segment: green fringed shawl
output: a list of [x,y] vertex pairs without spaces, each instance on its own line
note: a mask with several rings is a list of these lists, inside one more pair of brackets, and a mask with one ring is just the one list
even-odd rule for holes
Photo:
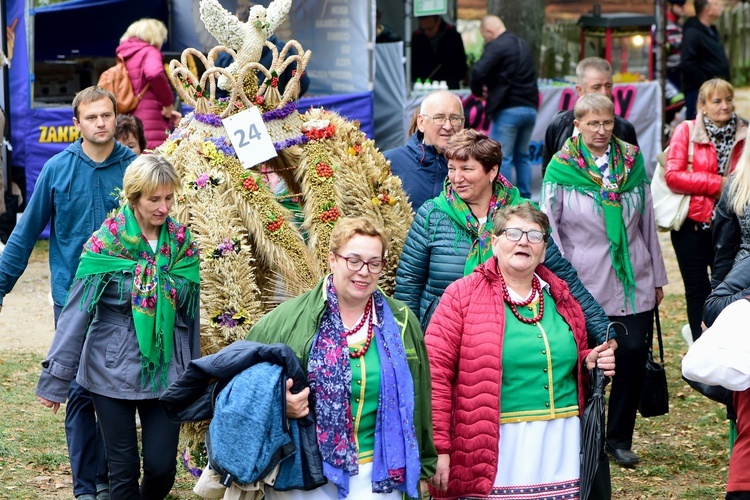
[[610,258],[616,275],[623,285],[626,297],[634,309],[636,284],[630,259],[627,233],[622,215],[622,193],[631,192],[637,193],[639,210],[643,211],[645,204],[645,185],[648,181],[644,165],[644,160],[637,147],[622,141],[613,136],[610,142],[610,159],[609,166],[610,176],[614,176],[616,183],[605,183],[592,157],[579,135],[567,140],[564,146],[551,160],[546,171],[543,184],[542,196],[549,196],[554,190],[551,185],[558,185],[573,189],[594,199],[596,206],[603,213],[607,237],[610,242]]
[[[496,210],[505,206],[518,204],[527,201],[520,196],[518,189],[510,184],[501,174],[493,183],[493,192],[486,221],[481,225],[468,206],[454,191],[448,178],[446,178],[442,194],[434,199],[434,208],[443,212],[456,224],[456,245],[463,239],[471,242],[471,248],[464,267],[464,276],[468,275],[480,264],[484,262],[492,256],[491,239],[494,227],[493,217]],[[430,220],[429,213],[425,220]]]
[[83,306],[88,297],[92,297],[88,307],[89,312],[93,311],[107,285],[118,272],[130,272],[133,276],[131,295],[132,313],[141,356],[141,368],[143,385],[150,381],[154,392],[167,384],[168,367],[171,357],[178,302],[186,305],[187,312],[194,317],[198,310],[200,286],[198,247],[187,228],[168,217],[160,230],[156,254],[143,235],[131,208],[126,205],[114,212],[92,236],[86,243],[75,278],[84,282]]

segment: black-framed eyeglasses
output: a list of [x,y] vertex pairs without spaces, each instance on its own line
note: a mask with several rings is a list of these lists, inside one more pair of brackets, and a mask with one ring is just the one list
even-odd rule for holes
[[603,127],[605,131],[609,131],[613,130],[615,124],[615,120],[607,120],[602,122],[594,121],[586,122],[584,125],[592,132],[598,132],[601,127]]
[[520,241],[524,234],[525,234],[529,243],[538,244],[547,240],[547,235],[541,231],[533,230],[524,231],[519,228],[506,228],[501,231],[509,241],[515,242]]
[[345,260],[346,264],[348,270],[356,272],[360,271],[366,265],[370,274],[379,274],[383,270],[385,263],[383,259],[377,259],[369,261],[365,261],[356,257],[346,257],[336,253],[335,256]]
[[449,118],[444,115],[438,115],[432,116],[425,114],[420,115],[432,119],[433,123],[438,126],[445,126],[446,121],[450,121],[451,126],[458,127],[462,125],[465,119],[464,117],[456,115],[451,115]]

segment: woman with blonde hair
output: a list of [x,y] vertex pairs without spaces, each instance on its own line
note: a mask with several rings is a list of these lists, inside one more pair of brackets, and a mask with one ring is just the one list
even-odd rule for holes
[[729,175],[735,168],[744,147],[747,126],[734,112],[734,89],[729,82],[716,78],[704,83],[699,90],[698,101],[698,112],[696,119],[683,122],[675,130],[670,143],[665,174],[666,183],[673,192],[691,195],[687,217],[680,230],[671,232],[671,238],[685,287],[688,320],[693,339],[697,339],[701,333],[701,319],[704,302],[711,291],[708,270],[714,264],[714,252],[712,238],[715,204],[720,197]]
[[[181,181],[173,166],[160,155],[141,155],[128,166],[123,178],[123,205],[86,241],[67,303],[60,316],[54,338],[36,389],[37,400],[55,413],[66,399],[71,378],[90,392],[104,440],[109,472],[110,495],[113,500],[140,498],[159,500],[169,495],[176,476],[176,457],[180,425],[168,419],[159,397],[170,384],[177,380],[191,360],[200,356],[199,285],[199,260],[197,246],[188,229],[168,215]],[[141,452],[136,425],[136,410],[141,420]]]
[[383,228],[366,217],[340,219],[332,230],[328,255],[331,274],[322,279],[314,289],[283,303],[259,320],[249,332],[246,339],[267,344],[284,343],[293,348],[308,376],[309,387],[296,394],[290,393],[291,383],[287,384],[287,417],[300,419],[314,410],[318,443],[328,484],[312,490],[266,491],[268,500],[336,500],[347,497],[359,500],[381,500],[419,497],[420,479],[428,479],[434,474],[437,458],[432,438],[431,397],[429,367],[423,333],[416,318],[406,305],[383,294],[378,288],[378,281],[384,268],[388,239]]
[[116,51],[117,57],[122,57],[125,62],[133,89],[135,95],[144,94],[132,114],[140,119],[143,123],[148,149],[154,149],[167,139],[167,132],[173,120],[177,119],[179,115],[175,110],[172,89],[163,67],[163,59],[160,50],[167,37],[167,28],[160,20],[145,18],[137,21],[130,25],[122,37]]
[[717,206],[714,220],[713,241],[715,250],[711,288],[716,288],[726,277],[730,270],[739,262],[750,255],[750,148],[743,150],[740,159],[734,172],[730,177]]

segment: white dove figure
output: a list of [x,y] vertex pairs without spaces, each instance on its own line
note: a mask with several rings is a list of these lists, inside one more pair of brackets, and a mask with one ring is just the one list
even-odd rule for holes
[[[231,74],[237,75],[239,69],[251,62],[259,62],[266,39],[271,36],[282,22],[291,8],[292,0],[273,0],[266,9],[261,5],[255,5],[250,9],[247,23],[240,21],[234,14],[223,8],[217,0],[201,0],[200,5],[201,18],[209,32],[216,38],[218,42],[236,51],[235,61],[227,69]],[[218,83],[221,88],[226,89],[225,84],[228,83],[225,77],[220,77]]]

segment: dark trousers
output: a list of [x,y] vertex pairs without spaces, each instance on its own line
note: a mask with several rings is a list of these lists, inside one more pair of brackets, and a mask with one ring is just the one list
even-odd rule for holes
[[[174,484],[176,473],[176,459],[180,425],[169,420],[158,399],[136,400],[115,399],[97,394],[91,394],[100,421],[106,449],[110,473],[109,479],[111,499],[115,500],[138,499],[157,500],[165,498]],[[139,488],[139,481],[141,469],[135,418],[136,408],[140,414],[143,464],[143,477]]]
[[648,353],[647,339],[649,331],[653,328],[653,310],[632,315],[624,316],[611,316],[609,321],[616,321],[624,324],[628,331],[626,336],[621,328],[617,329],[617,342],[618,346],[615,352],[615,375],[612,380],[609,403],[606,444],[611,449],[631,449],[637,409],[642,388],[646,361]]
[[688,319],[694,341],[701,335],[702,312],[705,300],[711,292],[709,273],[709,269],[713,267],[713,251],[712,234],[710,230],[701,229],[700,224],[688,219],[678,231],[671,231],[671,239],[684,284]]
[[744,491],[737,491],[735,492],[727,492],[725,498],[727,500],[750,500],[750,492]]
[[[86,494],[96,494],[97,490],[108,484],[108,475],[104,444],[91,397],[90,393],[82,387],[73,378],[69,389],[65,415],[65,431],[73,482],[73,490],[76,497]],[[54,306],[55,327],[62,309],[60,306]]]

